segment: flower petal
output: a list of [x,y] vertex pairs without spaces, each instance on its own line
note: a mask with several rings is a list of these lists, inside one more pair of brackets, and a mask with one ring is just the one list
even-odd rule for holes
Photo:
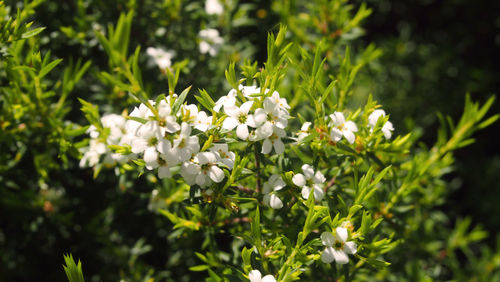
[[283,142],[279,139],[275,141],[274,144],[275,153],[277,154],[281,154],[284,153],[285,149],[285,146]]
[[240,109],[241,113],[248,114],[249,111],[253,104],[253,101],[248,101],[244,103],[240,106]]
[[356,132],[358,131],[358,129],[356,125],[353,121],[348,121],[344,124],[344,128],[348,129],[349,131]]
[[350,144],[353,144],[355,140],[355,136],[353,132],[348,130],[344,130],[343,133],[343,135]]
[[269,154],[271,152],[272,148],[272,144],[270,140],[269,139],[265,139],[263,143],[261,153],[264,154]]
[[271,194],[269,200],[269,205],[274,209],[281,209],[283,206],[283,204],[280,198],[274,194]]
[[247,139],[249,135],[249,131],[247,125],[243,124],[239,124],[236,131],[238,137],[243,140],[245,140]]
[[227,116],[222,125],[223,128],[227,130],[232,130],[239,124],[237,120],[234,118],[230,116],[228,118]]
[[261,281],[262,282],[276,282],[276,279],[273,277],[275,276],[273,276],[269,274],[269,275],[264,276]]
[[346,242],[346,241],[348,237],[348,232],[346,228],[341,227],[337,227],[336,230],[336,237],[337,239],[343,241],[341,242]]
[[340,141],[342,137],[342,131],[335,127],[333,128],[332,129],[330,135],[333,141],[334,140],[336,142]]
[[308,164],[305,164],[301,167],[306,179],[312,179],[314,176],[314,170],[312,166]]
[[320,237],[323,245],[327,246],[328,247],[332,247],[335,242],[335,238],[333,234],[330,232],[323,232]]
[[216,166],[212,166],[210,170],[209,171],[209,176],[214,182],[219,183],[224,179],[224,174],[223,170]]
[[305,185],[306,184],[306,180],[303,174],[299,173],[295,175],[294,175],[292,179],[292,182],[297,186],[301,187]]
[[301,189],[301,194],[303,198],[307,200],[310,194],[312,188],[311,188],[307,186],[303,186],[302,191]]
[[356,254],[357,250],[357,244],[355,242],[349,241],[350,242],[345,242],[344,247],[344,252],[346,252],[348,254]]
[[317,184],[315,184],[313,185],[314,191],[314,195],[315,201],[319,202],[320,201],[322,200],[324,196],[324,192],[321,185]]
[[156,148],[152,147],[149,147],[145,150],[144,155],[144,161],[148,164],[152,163],[157,161],[158,155],[158,151],[157,153]]
[[334,113],[330,115],[330,119],[331,118],[333,123],[335,126],[339,126],[345,123],[345,119],[343,113],[339,112],[334,112]]
[[250,282],[261,282],[261,278],[262,276],[259,270],[252,270],[251,272],[250,270],[248,277],[249,275],[249,278]]
[[344,251],[340,250],[336,250],[332,248],[333,250],[333,255],[335,259],[336,263],[341,264],[347,264],[349,261],[349,259],[347,255]]
[[255,127],[259,126],[266,121],[267,115],[263,108],[259,108],[257,110],[256,108],[254,115],[253,113],[253,117],[255,122]]
[[327,246],[321,255],[321,260],[325,263],[329,263],[333,262],[335,258],[333,253],[334,249],[332,247],[328,247]]

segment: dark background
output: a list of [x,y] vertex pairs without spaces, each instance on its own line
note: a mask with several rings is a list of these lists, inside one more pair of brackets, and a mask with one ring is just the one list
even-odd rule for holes
[[[500,87],[500,1],[468,1],[464,0],[436,1],[431,0],[407,1],[370,0],[366,2],[373,12],[365,23],[366,35],[362,38],[366,42],[373,42],[385,52],[379,61],[382,72],[372,72],[375,81],[374,94],[389,112],[396,129],[412,129],[413,123],[405,121],[404,117],[411,117],[415,124],[423,128],[423,141],[428,145],[432,145],[438,124],[435,113],[439,111],[458,120],[463,110],[465,93],[470,93],[473,100],[483,102],[493,94],[498,94]],[[447,176],[451,193],[450,198],[442,208],[447,214],[457,218],[471,216],[474,223],[483,225],[490,232],[489,243],[493,245],[497,232],[500,228],[500,152],[500,123],[497,122],[491,126],[475,134],[476,143],[468,147],[456,151],[455,171]],[[500,113],[500,105],[497,100],[490,113]]]

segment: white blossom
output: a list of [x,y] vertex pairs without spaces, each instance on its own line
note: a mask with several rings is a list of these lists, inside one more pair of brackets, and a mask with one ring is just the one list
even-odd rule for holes
[[229,116],[223,121],[222,127],[227,130],[233,130],[236,126],[236,133],[239,138],[246,141],[249,135],[249,131],[248,126],[256,127],[251,115],[249,115],[249,111],[253,104],[253,101],[247,101],[239,107],[228,109],[224,108],[225,113]]
[[351,121],[345,121],[343,113],[339,112],[335,112],[329,116],[332,120],[331,127],[332,127],[331,132],[331,138],[336,142],[341,141],[342,135],[350,144],[354,144],[355,139],[354,131],[355,132],[359,131],[355,123]]
[[286,186],[285,182],[282,180],[281,176],[280,176],[276,174],[272,174],[268,181],[264,183],[263,188],[263,193],[265,194],[263,199],[264,203],[274,209],[280,209],[284,206],[281,200],[274,192],[280,190]]
[[346,228],[341,227],[337,227],[334,235],[330,232],[323,232],[320,237],[321,237],[322,243],[326,247],[321,256],[321,260],[325,263],[330,263],[334,261],[339,264],[347,264],[349,261],[348,254],[355,254],[357,251],[357,247],[356,243],[351,241],[347,241],[348,237],[348,232]]
[[212,123],[212,116],[208,116],[205,111],[198,111],[198,109],[195,104],[191,104],[183,106],[182,105],[181,109],[183,113],[183,119],[195,128],[203,132],[205,132],[211,127]]
[[[371,128],[371,132],[372,131],[380,117],[385,117],[385,111],[380,109],[377,109],[370,114],[368,118],[368,123]],[[386,139],[390,139],[392,137],[392,133],[394,130],[393,124],[389,121],[386,121],[382,127],[381,131],[383,132],[384,136]]]
[[[164,99],[159,102],[158,109],[159,125],[162,129],[162,130],[167,132],[170,133],[174,133],[180,130],[181,128],[179,124],[177,123],[176,118],[172,115],[171,114],[171,104],[167,103],[166,99]],[[154,117],[153,113],[149,113],[146,117]]]
[[224,42],[223,38],[221,37],[220,36],[218,30],[210,28],[206,29],[204,29],[199,32],[199,36],[201,40],[199,44],[199,49],[202,54],[206,54],[207,53],[211,56],[215,56],[220,48]]
[[184,122],[181,125],[181,130],[180,132],[173,141],[173,146],[172,150],[174,154],[178,156],[179,161],[182,162],[186,161],[192,157],[192,155],[196,154],[200,149],[199,141],[197,136],[191,136],[191,128],[188,123]]
[[226,144],[212,144],[212,146],[209,150],[217,153],[219,161],[228,166],[228,168],[232,170],[234,166],[235,157],[235,153],[230,151],[229,152],[228,145]]
[[197,184],[202,187],[210,186],[214,182],[219,183],[223,180],[225,176],[223,170],[217,166],[217,156],[215,152],[201,152],[196,154],[192,160],[184,163],[181,169],[181,174],[189,185]]
[[301,194],[304,199],[308,199],[312,189],[313,191],[315,201],[321,201],[324,196],[323,186],[322,184],[327,180],[324,176],[319,170],[315,173],[313,168],[311,165],[305,164],[302,167],[303,174],[299,173],[293,176],[292,182],[299,187],[302,187]]
[[210,15],[214,14],[219,15],[223,13],[223,7],[219,1],[220,0],[206,0],[205,5],[205,9],[206,13]]
[[313,124],[310,122],[304,122],[304,123],[301,127],[300,132],[299,130],[297,141],[298,143],[302,142],[302,140],[308,136],[309,136],[309,127]]
[[273,126],[273,133],[268,137],[264,140],[262,147],[261,153],[265,154],[269,154],[272,151],[273,147],[276,154],[280,154],[284,153],[285,149],[285,145],[281,139],[282,138],[286,136],[286,132],[282,129],[275,126]]
[[258,270],[251,270],[249,273],[249,278],[250,282],[276,282],[276,279],[271,275],[270,274],[263,277],[262,276],[261,272]]
[[101,136],[101,134],[94,125],[90,126],[87,131],[91,139],[88,147],[82,148],[83,155],[79,164],[81,168],[87,166],[91,167],[96,166],[100,161],[104,164],[113,164],[117,162],[120,163],[126,162],[131,157],[112,152],[107,146],[110,145],[122,145],[126,144],[127,136],[126,120],[123,116],[115,114],[106,114],[102,116],[100,121],[103,128],[107,129],[107,136]]
[[147,53],[160,68],[161,69],[165,69],[170,67],[172,63],[171,64],[171,59],[172,59],[174,55],[174,51],[168,51],[161,48],[148,47],[146,50]]

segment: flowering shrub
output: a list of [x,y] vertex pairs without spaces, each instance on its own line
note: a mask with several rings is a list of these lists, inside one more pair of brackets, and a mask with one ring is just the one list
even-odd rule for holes
[[[360,22],[371,12],[363,5],[352,15],[353,8],[342,1],[316,1],[315,6],[300,2],[295,5],[272,1],[272,8],[279,11],[283,23],[276,32],[269,32],[267,40],[267,58],[263,64],[243,57],[228,64],[222,57],[236,50],[246,53],[222,27],[225,19],[236,27],[239,13],[246,11],[231,1],[212,0],[201,4],[176,1],[170,8],[199,14],[205,21],[189,34],[191,49],[150,43],[144,52],[139,45],[129,54],[135,7],[134,0],[129,3],[130,11],[121,15],[116,25],[94,28],[91,36],[107,56],[109,65],[96,67],[91,74],[96,91],[113,93],[103,98],[89,96],[80,98],[81,110],[89,125],[64,120],[66,98],[91,65],[79,62],[68,67],[62,83],[41,85],[42,80],[61,60],[50,61],[50,53],[43,58],[31,48],[25,65],[19,52],[25,39],[34,36],[42,30],[6,26],[2,42],[12,55],[2,67],[12,83],[1,90],[8,95],[1,100],[7,114],[2,114],[1,124],[7,134],[2,140],[10,150],[6,158],[20,147],[29,148],[31,136],[38,136],[35,125],[24,139],[13,140],[27,116],[16,112],[32,108],[36,117],[51,126],[50,147],[57,143],[60,153],[45,155],[53,163],[58,155],[67,163],[66,153],[78,158],[79,169],[92,168],[96,183],[103,175],[116,178],[122,192],[148,201],[137,209],[157,220],[172,254],[163,265],[167,272],[136,264],[137,257],[153,249],[140,238],[130,250],[129,269],[119,274],[125,279],[185,279],[275,281],[343,279],[348,280],[395,280],[412,274],[439,279],[452,277],[460,262],[454,255],[458,248],[474,258],[469,246],[487,235],[480,227],[469,230],[470,222],[461,221],[452,232],[444,223],[448,220],[445,214],[434,209],[445,197],[443,178],[453,164],[453,151],[471,143],[470,135],[496,121],[498,114],[485,119],[494,98],[482,105],[467,98],[463,116],[456,125],[449,118],[440,130],[433,148],[417,147],[418,136],[394,127],[389,120],[390,112],[368,95],[355,103],[356,73],[380,55],[380,51],[371,45],[351,58],[350,42],[361,34]],[[424,242],[422,234],[438,243],[424,247],[426,269],[407,270],[406,248],[417,250]],[[210,64],[200,80],[216,80],[206,89],[192,89],[183,77],[192,77],[206,61]],[[81,265],[76,266],[71,256],[67,256],[65,270],[70,280],[81,277]],[[149,83],[168,81],[168,88],[158,91]],[[39,163],[40,183],[49,179],[46,169]],[[225,83],[217,72],[220,62],[225,65]],[[453,234],[448,242],[433,234]],[[435,260],[451,269],[434,268]],[[60,92],[59,101],[50,100],[56,90]],[[182,57],[187,49],[196,54]],[[84,140],[77,143],[72,140],[78,136]],[[177,19],[173,11],[169,19]],[[445,258],[435,255],[446,252]],[[166,33],[159,28],[155,33]]]

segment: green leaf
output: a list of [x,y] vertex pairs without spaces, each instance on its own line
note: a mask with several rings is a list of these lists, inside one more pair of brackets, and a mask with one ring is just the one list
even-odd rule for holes
[[53,61],[47,65],[43,67],[42,68],[38,74],[39,78],[42,78],[47,74],[62,61],[62,59],[58,59],[54,61]]
[[26,32],[21,35],[22,39],[27,39],[37,35],[43,31],[46,27],[40,27]]
[[241,252],[242,259],[245,266],[251,266],[251,257],[253,250],[252,248],[248,249],[249,248],[244,247]]
[[211,267],[208,265],[198,265],[196,266],[190,267],[189,270],[192,271],[198,272],[203,271],[205,271]]
[[82,265],[79,259],[77,265],[74,260],[72,254],[66,254],[68,255],[64,255],[65,265],[63,265],[64,270],[69,281],[70,282],[84,282],[84,279],[82,271]]
[[260,246],[261,240],[260,221],[260,213],[259,208],[257,205],[255,214],[251,223],[251,226],[252,236],[254,240],[254,245],[257,245],[259,248]]
[[190,86],[184,90],[175,101],[172,107],[172,114],[175,115],[179,110],[181,106],[184,102],[191,88],[191,86]]

